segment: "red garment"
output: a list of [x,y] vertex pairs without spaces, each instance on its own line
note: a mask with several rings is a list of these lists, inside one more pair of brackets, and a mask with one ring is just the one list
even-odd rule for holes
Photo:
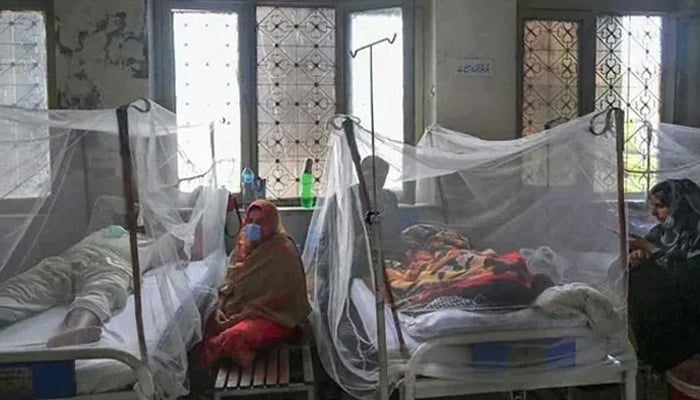
[[246,367],[251,365],[259,351],[276,344],[284,342],[295,334],[295,329],[283,326],[275,322],[264,319],[245,319],[222,331],[218,331],[218,326],[214,313],[210,316],[202,345],[202,363],[207,366],[213,366],[222,357],[227,357],[232,359],[240,366]]

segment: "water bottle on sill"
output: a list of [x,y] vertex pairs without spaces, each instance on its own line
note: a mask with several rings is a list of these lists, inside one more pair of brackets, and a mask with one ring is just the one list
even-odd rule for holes
[[308,209],[314,208],[314,195],[313,191],[314,177],[312,173],[313,164],[313,160],[309,157],[306,161],[304,170],[300,178],[300,202],[302,207]]
[[242,173],[241,178],[241,190],[242,204],[244,208],[247,208],[249,204],[255,200],[255,192],[254,187],[255,175],[253,171],[249,167],[245,167]]

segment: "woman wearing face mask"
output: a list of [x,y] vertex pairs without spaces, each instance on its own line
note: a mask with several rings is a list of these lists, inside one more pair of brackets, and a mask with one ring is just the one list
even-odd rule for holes
[[659,371],[667,370],[700,352],[700,187],[688,179],[663,181],[650,190],[649,201],[652,213],[659,222],[645,238],[634,238],[630,243],[630,263],[629,302],[630,322],[640,358]]
[[304,271],[295,243],[287,234],[281,222],[277,209],[272,203],[260,200],[252,203],[247,211],[241,231],[238,236],[235,251],[231,258],[226,278],[220,289],[218,307],[209,320],[203,344],[203,362],[211,366],[221,357],[230,357],[241,366],[248,366],[253,362],[257,352],[268,346],[284,341],[296,333],[296,328],[304,322],[310,310],[306,294]]

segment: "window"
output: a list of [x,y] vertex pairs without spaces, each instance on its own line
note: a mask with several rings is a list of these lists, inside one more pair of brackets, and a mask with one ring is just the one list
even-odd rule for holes
[[[354,49],[372,42],[397,35],[396,41],[392,44],[387,44],[376,48],[373,53],[374,65],[374,89],[375,131],[392,139],[400,142],[404,140],[403,129],[404,116],[403,111],[403,95],[404,89],[403,68],[402,13],[400,8],[385,9],[357,12],[351,14],[350,23],[350,49]],[[370,114],[370,94],[369,53],[365,51],[360,53],[351,60],[350,69],[351,88],[350,95],[350,112],[361,119],[363,124],[369,128]],[[376,101],[376,99],[387,99],[383,101]]]
[[298,197],[300,176],[307,158],[314,160],[313,174],[317,193],[321,183],[326,154],[327,143],[326,120],[336,112],[335,97],[335,9],[323,8],[301,8],[257,7],[257,33],[258,163],[259,175],[267,180],[268,196],[280,199]]
[[537,18],[537,12],[525,17],[522,22],[521,112],[520,117],[521,134],[528,135],[543,131],[547,125],[560,120],[565,120],[596,110],[604,110],[610,107],[621,107],[626,113],[625,140],[626,192],[631,193],[644,193],[653,185],[652,178],[658,163],[652,131],[661,121],[662,46],[663,18],[659,16],[636,16],[602,15],[593,18],[589,15],[558,16],[551,19]]
[[[0,104],[33,109],[48,109],[46,28],[44,13],[37,11],[0,11],[0,99]],[[51,182],[49,133],[47,128],[29,128],[10,123],[3,123],[0,129],[0,149],[4,156],[0,160],[3,164],[3,171],[15,171],[15,174],[0,176],[0,199],[18,199],[44,197],[49,195]]]
[[573,118],[579,114],[579,88],[578,37],[579,23],[572,21],[538,20],[527,20],[524,25],[523,48],[522,135],[526,136],[544,130],[547,123],[560,118]]
[[[393,44],[383,44],[373,49],[374,115],[376,132],[398,142],[404,142],[404,113],[403,100],[404,92],[403,24],[401,7],[375,10],[354,12],[350,16],[350,49],[356,49],[369,43],[396,35],[396,39]],[[369,51],[363,51],[350,61],[350,102],[349,109],[351,114],[360,118],[362,125],[369,129],[371,118],[370,101],[371,97]],[[393,188],[391,184],[386,188],[396,191],[403,191],[403,185],[394,183]],[[389,182],[398,182],[392,175],[399,173],[396,169],[390,168]]]
[[[250,166],[267,182],[267,196],[274,200],[292,200],[298,197],[300,176],[307,158],[313,159],[316,193],[322,193],[328,142],[326,120],[336,113],[358,113],[364,124],[369,125],[369,83],[366,57],[351,61],[347,54],[353,46],[379,36],[398,35],[395,43],[375,53],[375,114],[377,131],[403,142],[406,130],[413,134],[412,113],[404,111],[413,103],[413,77],[405,71],[405,59],[413,60],[412,36],[403,35],[408,20],[412,22],[413,14],[407,11],[412,2],[407,0],[382,0],[369,6],[363,1],[325,2],[295,2],[293,7],[274,7],[251,1],[242,2],[223,0],[155,0],[151,23],[154,28],[154,98],[177,113],[180,125],[201,125],[214,121],[214,137],[180,142],[192,156],[178,159],[181,187],[186,186],[182,179],[203,173],[209,168],[212,149],[218,158],[225,157],[227,161],[215,170],[218,181],[232,191],[239,191],[241,167]],[[357,29],[358,23],[370,29]],[[347,71],[337,77],[337,70]],[[343,21],[339,28],[336,21]]]
[[653,132],[661,120],[661,52],[662,18],[657,16],[602,16],[597,19],[596,78],[596,109],[601,110],[611,107],[619,107],[625,111],[625,167],[627,171],[625,184],[627,193],[647,193],[653,184],[651,171],[657,170],[658,163]]
[[[198,11],[194,10],[176,10],[172,13],[173,23],[173,39],[177,118],[179,126],[199,126],[213,123],[210,136],[207,140],[182,134],[178,139],[178,146],[188,149],[186,155],[180,151],[178,161],[178,172],[183,190],[194,189],[198,181],[188,179],[204,173],[212,168],[218,184],[232,190],[240,186],[241,123],[239,75],[238,18],[236,13]],[[212,159],[220,160],[216,165],[212,165]]]

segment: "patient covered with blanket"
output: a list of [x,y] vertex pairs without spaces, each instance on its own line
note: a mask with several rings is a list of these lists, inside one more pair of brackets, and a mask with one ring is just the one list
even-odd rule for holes
[[444,308],[458,308],[471,311],[509,309],[529,306],[543,291],[554,285],[553,279],[544,274],[535,274],[530,271],[524,258],[519,251],[501,255],[490,249],[480,251],[472,248],[467,238],[451,230],[427,225],[415,225],[403,231],[402,240],[408,249],[403,261],[388,261],[386,270],[396,304],[403,311],[434,310]]
[[5,281],[0,284],[0,328],[7,326],[58,305],[68,305],[68,312],[64,320],[63,333],[49,340],[48,347],[57,347],[97,341],[101,334],[100,326],[125,307],[127,299],[132,290],[132,271],[129,238],[126,229],[114,225],[94,232],[73,246],[60,255],[46,258],[30,269]]

